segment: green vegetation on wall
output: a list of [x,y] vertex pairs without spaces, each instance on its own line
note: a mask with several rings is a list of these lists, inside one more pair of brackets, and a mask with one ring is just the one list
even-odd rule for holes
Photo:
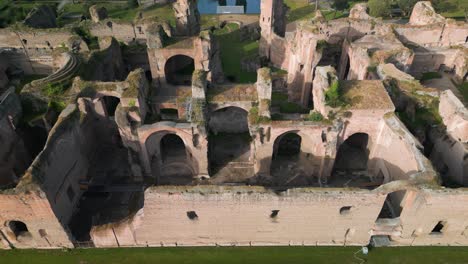
[[342,97],[340,83],[338,80],[334,80],[328,89],[325,93],[325,99],[326,105],[336,108],[337,107],[342,107],[346,105],[346,102],[344,101]]
[[252,57],[258,54],[258,41],[247,40],[241,41],[241,35],[239,25],[232,23],[228,23],[223,27],[214,31],[214,35],[219,42],[221,60],[224,73],[228,80],[232,82],[243,83],[252,83],[256,82],[257,72],[248,72],[241,69],[241,59]]

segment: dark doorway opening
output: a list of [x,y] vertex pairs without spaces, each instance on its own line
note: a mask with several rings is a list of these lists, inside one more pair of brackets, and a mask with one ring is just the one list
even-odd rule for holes
[[165,68],[165,72],[166,80],[168,84],[177,85],[191,85],[192,75],[195,69],[194,59],[188,56],[182,55],[177,55],[170,58],[166,63]]

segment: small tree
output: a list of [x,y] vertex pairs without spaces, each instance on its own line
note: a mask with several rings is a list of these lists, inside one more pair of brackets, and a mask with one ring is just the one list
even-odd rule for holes
[[397,0],[397,3],[402,12],[404,16],[408,16],[411,12],[414,6],[418,0]]
[[368,2],[369,12],[370,10],[370,15],[376,17],[383,17],[388,16],[390,15],[391,1],[389,0],[369,0]]

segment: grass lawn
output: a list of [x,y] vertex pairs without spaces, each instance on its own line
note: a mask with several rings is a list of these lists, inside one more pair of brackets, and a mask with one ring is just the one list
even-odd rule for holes
[[[265,263],[270,264],[319,263],[336,264],[351,263],[362,263],[353,254],[361,249],[357,247],[210,247],[201,247],[199,248],[131,248],[109,249],[93,249],[64,251],[60,250],[22,250],[0,251],[0,263],[33,264],[54,264],[58,263],[83,264],[106,263],[110,264],[161,263],[165,264],[178,263],[228,264],[232,263],[253,264],[260,264]],[[380,248],[372,249],[367,257],[360,253],[356,254],[367,263],[417,264],[422,263],[426,264],[445,263],[455,264],[462,263],[468,263],[468,248],[464,247],[398,247],[394,248]]]
[[220,45],[220,54],[224,73],[226,77],[232,76],[237,83],[252,83],[256,82],[256,72],[246,72],[241,69],[241,59],[247,57],[253,56],[258,54],[258,41],[254,41],[248,40],[244,41],[240,41],[240,35],[239,26],[234,23],[229,23],[224,28],[216,30],[214,34],[218,40]]

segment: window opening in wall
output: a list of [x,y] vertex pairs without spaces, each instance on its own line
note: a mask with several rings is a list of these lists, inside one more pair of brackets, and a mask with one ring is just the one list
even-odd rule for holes
[[72,187],[70,185],[67,189],[67,195],[70,202],[72,202],[74,200],[75,194],[75,193]]
[[139,34],[143,34],[142,27],[137,27]]
[[110,28],[112,29],[113,25],[113,24],[110,20],[109,23],[108,21],[106,25]]
[[45,229],[39,229],[38,231],[40,236],[43,238],[47,236],[47,233]]
[[431,232],[431,234],[442,234],[443,232],[443,230],[446,224],[447,223],[443,221],[439,221],[435,226]]
[[270,218],[276,218],[278,215],[280,210],[272,210],[270,216]]
[[29,232],[29,231],[26,224],[24,222],[18,221],[10,221],[9,223],[9,227],[16,237],[18,237],[25,234]]
[[23,44],[26,45],[27,45],[27,40],[26,39],[22,39]]
[[352,206],[343,206],[345,207],[341,207],[339,213],[340,211],[340,215],[346,215],[350,213]]
[[188,211],[187,213],[187,217],[191,220],[197,220],[198,218],[198,216],[195,211]]

